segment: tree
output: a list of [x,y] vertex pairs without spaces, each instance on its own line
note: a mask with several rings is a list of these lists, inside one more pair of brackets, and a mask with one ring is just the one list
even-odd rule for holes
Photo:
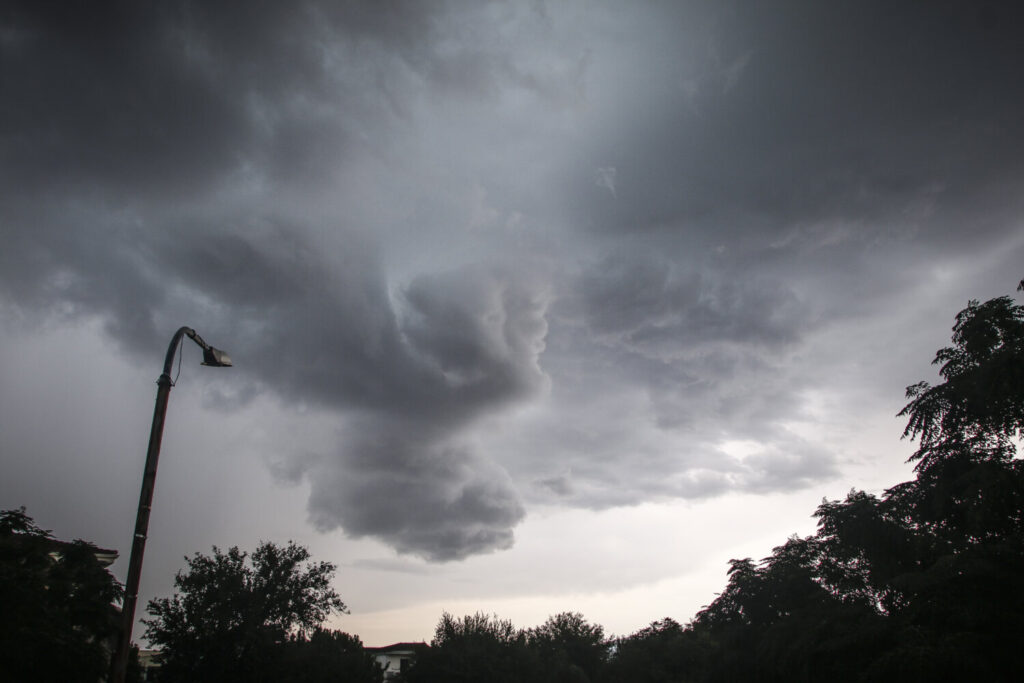
[[6,680],[98,681],[106,675],[109,664],[110,645],[118,629],[118,612],[113,602],[121,596],[121,587],[97,558],[97,547],[84,541],[65,542],[54,539],[50,532],[42,529],[21,509],[0,511],[0,672]]
[[595,681],[606,663],[610,643],[605,639],[603,627],[589,623],[581,614],[568,612],[550,617],[540,626],[526,632],[528,645],[537,655],[549,679],[559,681]]
[[514,627],[511,621],[480,613],[457,618],[446,612],[439,621],[430,647],[422,652],[405,678],[412,683],[515,683],[540,679],[541,671],[538,660],[527,646],[526,632]]
[[[817,511],[818,531],[813,537],[792,539],[760,562],[733,559],[726,590],[683,631],[712,642],[706,653],[718,653],[683,674],[667,679],[632,677],[636,680],[750,680],[769,681],[938,679],[1015,680],[1024,664],[1018,645],[1024,630],[1017,616],[1024,611],[1024,462],[1014,457],[1024,429],[1024,308],[1005,296],[980,303],[973,301],[955,317],[951,346],[940,349],[934,359],[943,381],[936,385],[920,382],[907,388],[908,403],[899,414],[909,419],[903,436],[918,440],[914,479],[889,488],[880,497],[853,490],[844,501],[824,501]],[[620,645],[620,656],[629,656],[633,642]]]
[[372,655],[365,650],[359,637],[339,631],[316,628],[309,634],[295,634],[284,645],[283,665],[277,683],[337,683],[341,681],[348,683],[377,683],[383,679],[383,672],[377,665]]
[[961,450],[960,444],[968,445],[972,451],[992,459],[1009,460],[1013,454],[1013,438],[1021,436],[1024,428],[1024,308],[1004,295],[980,304],[974,299],[956,317],[952,335],[953,346],[941,348],[932,363],[940,366],[941,384],[934,386],[925,381],[907,387],[907,397],[912,400],[898,414],[909,418],[903,437],[919,438],[919,448],[910,459],[919,461],[918,470],[924,470],[936,461]]
[[777,681],[858,680],[858,658],[873,654],[878,650],[878,625],[875,613],[860,601],[846,601],[821,578],[825,547],[818,536],[806,538],[792,537],[784,545],[774,548],[771,556],[757,563],[749,559],[733,560],[726,589],[713,603],[699,613],[690,628],[691,636],[699,635],[712,640],[715,649],[704,647],[704,656],[718,650],[713,661],[694,656],[686,680],[730,681],[735,680]]
[[336,566],[328,562],[311,563],[308,549],[290,542],[284,547],[264,541],[251,556],[234,546],[225,553],[214,547],[212,557],[197,553],[187,560],[187,571],[176,574],[175,585],[179,592],[172,597],[151,600],[146,611],[154,618],[146,621],[146,638],[161,649],[161,678],[166,681],[280,681],[285,645],[289,639],[313,633],[332,612],[347,612],[346,607],[331,585]]
[[706,680],[711,662],[718,659],[717,646],[707,629],[696,629],[684,627],[670,617],[653,623],[630,636],[617,639],[614,646],[614,654],[610,659],[601,680],[611,683],[676,683]]
[[956,676],[990,680],[1014,680],[1024,662],[1016,645],[1024,631],[1016,617],[1024,608],[1024,465],[1016,456],[1017,444],[1024,431],[1024,308],[1004,295],[980,304],[973,300],[956,317],[951,346],[939,349],[934,360],[944,381],[934,387],[923,381],[906,389],[910,401],[899,414],[909,418],[904,436],[919,439],[919,447],[910,460],[916,460],[916,478],[886,491],[886,502],[918,537],[916,566],[889,581],[900,600],[892,611],[901,639],[890,657],[877,662],[885,675],[905,673],[909,662],[918,662],[916,671],[942,676]]

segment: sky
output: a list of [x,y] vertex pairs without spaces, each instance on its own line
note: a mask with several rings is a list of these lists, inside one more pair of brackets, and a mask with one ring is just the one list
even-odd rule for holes
[[201,350],[186,340],[175,368],[139,602],[172,593],[174,574],[195,551],[295,540],[338,567],[335,587],[352,611],[329,622],[373,645],[429,639],[441,614],[495,613],[526,628],[569,610],[624,636],[668,615],[684,623],[723,588],[729,558],[764,557],[793,534],[812,534],[816,505],[857,488],[877,493],[912,476],[898,413],[908,384],[938,378],[930,362],[967,300],[1011,294],[1024,272],[1024,61],[1019,48],[1024,11],[1004,2],[457,1],[141,2],[49,3],[13,0],[0,13],[0,509],[20,507],[60,538],[82,538],[122,552],[111,571],[124,579],[159,371],[173,333],[184,324],[232,356],[234,368],[200,368]]

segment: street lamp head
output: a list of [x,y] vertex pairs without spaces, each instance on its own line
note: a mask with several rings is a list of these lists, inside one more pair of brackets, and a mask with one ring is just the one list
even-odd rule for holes
[[206,345],[203,349],[203,360],[202,365],[216,367],[231,367],[232,363],[231,359],[227,353],[214,347]]

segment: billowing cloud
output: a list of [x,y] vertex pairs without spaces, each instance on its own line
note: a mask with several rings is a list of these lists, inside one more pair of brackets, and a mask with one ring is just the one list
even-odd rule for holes
[[324,530],[340,527],[353,536],[371,535],[383,539],[400,552],[413,553],[434,561],[447,561],[513,546],[513,528],[524,517],[524,507],[507,474],[500,468],[422,424],[390,419],[384,421],[358,420],[345,428],[352,434],[340,462],[317,463],[307,473],[312,485],[310,508],[314,524]]
[[739,344],[754,347],[774,347],[796,340],[809,312],[793,291],[780,281],[760,280],[727,272],[702,272],[691,265],[673,262],[656,253],[608,256],[584,274],[579,286],[588,325],[602,339],[669,359],[674,355],[691,354],[710,345]]
[[[356,417],[339,430],[337,450],[294,463],[288,478],[305,477],[311,485],[310,514],[318,529],[342,528],[352,536],[373,535],[399,549],[439,561],[511,546],[513,528],[525,513],[518,493],[501,467],[459,440],[459,431],[478,417],[543,391],[547,381],[537,362],[545,346],[547,296],[533,284],[501,270],[477,267],[419,277],[398,292],[388,292],[379,261],[354,241],[347,253],[328,267],[314,253],[290,240],[286,244],[265,236],[260,249],[237,237],[222,237],[171,255],[179,273],[194,276],[198,290],[217,303],[204,326],[219,327],[226,316],[235,330],[246,330],[233,354],[238,366],[263,386],[289,400],[337,407]],[[244,262],[244,274],[234,266]]]
[[[235,412],[264,400],[291,415],[311,406],[332,416],[337,440],[273,454],[278,477],[309,486],[308,515],[317,528],[381,540],[399,552],[442,562],[511,547],[515,528],[534,504],[603,509],[648,501],[790,491],[835,478],[844,464],[829,443],[792,426],[813,417],[812,397],[836,375],[864,393],[862,372],[867,343],[890,347],[913,332],[914,300],[973,275],[990,285],[1020,264],[1023,93],[1016,77],[1020,11],[985,3],[954,3],[925,12],[884,3],[827,4],[416,2],[182,3],[109,2],[72,6],[17,1],[0,10],[0,301],[9,321],[99,321],[109,338],[146,363],[183,322],[230,351],[237,365],[205,398],[208,408]],[[897,300],[908,307],[898,324],[884,314]],[[872,331],[854,343],[834,331],[852,328]]]

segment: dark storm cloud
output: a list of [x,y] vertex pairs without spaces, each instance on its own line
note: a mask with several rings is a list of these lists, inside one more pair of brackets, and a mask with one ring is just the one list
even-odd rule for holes
[[[537,362],[546,328],[543,293],[511,273],[483,268],[416,278],[399,291],[390,286],[374,242],[347,228],[331,226],[343,246],[329,257],[303,236],[312,226],[277,217],[261,193],[242,211],[216,208],[222,193],[247,183],[275,194],[285,188],[323,187],[357,147],[380,133],[390,115],[406,113],[386,75],[394,55],[430,80],[472,93],[494,72],[508,71],[496,56],[476,71],[471,57],[432,56],[428,43],[431,15],[421,4],[330,3],[218,5],[168,2],[155,7],[113,2],[88,5],[11,4],[4,9],[0,154],[3,160],[4,289],[17,307],[64,316],[101,316],[115,341],[141,355],[161,347],[167,330],[184,318],[211,337],[230,328],[231,350],[241,371],[206,399],[226,409],[267,388],[288,401],[317,403],[365,415],[358,434],[343,434],[336,454],[297,459],[288,470],[292,479],[303,473],[314,483],[309,512],[319,526],[383,538],[400,550],[443,560],[510,545],[512,529],[524,512],[502,470],[457,442],[455,431],[469,419],[542,388],[544,379]],[[328,487],[334,479],[359,482],[359,486]]]
[[113,338],[133,351],[159,342],[151,310],[166,304],[166,293],[159,280],[159,275],[149,268],[145,251],[124,239],[132,232],[123,217],[112,216],[102,209],[85,203],[69,202],[61,196],[24,200],[13,193],[7,201],[0,201],[5,248],[0,253],[0,280],[10,300],[25,312],[46,313],[68,319],[99,315]]
[[416,554],[434,561],[448,561],[512,546],[513,527],[525,516],[521,501],[506,473],[461,446],[449,442],[431,425],[404,424],[391,418],[381,422],[357,421],[347,428],[354,433],[354,442],[348,450],[344,469],[335,467],[309,473],[312,486],[310,506],[314,523],[323,530],[343,526],[346,532],[355,536],[371,535],[386,541],[399,552]]
[[[834,477],[838,458],[787,430],[822,374],[800,364],[810,338],[840,320],[871,315],[953,244],[977,252],[1017,229],[1022,201],[1024,89],[1017,75],[1020,10],[995,3],[734,3],[298,2],[182,3],[8,3],[0,12],[0,285],[6,303],[29,315],[101,319],[112,338],[147,362],[183,321],[230,349],[238,368],[205,398],[208,405],[231,411],[264,391],[288,407],[316,406],[339,415],[336,447],[283,455],[276,470],[284,481],[308,480],[310,517],[321,528],[380,538],[400,551],[443,561],[509,546],[528,499],[599,508],[657,498],[704,498],[728,491],[781,491]],[[511,417],[530,401],[545,413]]]
[[621,96],[636,104],[636,115],[590,137],[589,166],[615,169],[617,182],[614,196],[580,175],[575,194],[589,224],[608,230],[689,230],[695,243],[773,241],[793,223],[858,218],[871,225],[872,232],[907,218],[902,214],[925,198],[940,204],[985,201],[979,193],[997,178],[1021,177],[1022,137],[1013,134],[1024,106],[1024,88],[1014,75],[1019,65],[1017,38],[1023,12],[1002,3],[949,3],[924,9],[911,3],[796,3],[743,5],[695,16],[688,5],[665,15],[644,44],[642,61],[675,65],[622,85]]
[[101,315],[114,341],[142,356],[163,348],[171,320],[186,320],[218,344],[226,336],[239,373],[225,376],[207,403],[222,410],[238,406],[263,388],[294,404],[313,403],[368,416],[340,433],[337,451],[316,457],[289,456],[280,468],[292,482],[304,476],[311,483],[310,516],[323,529],[342,527],[351,535],[376,535],[400,550],[443,561],[510,545],[512,528],[524,515],[516,492],[500,469],[458,442],[457,430],[475,417],[542,390],[546,381],[537,361],[544,348],[546,293],[504,269],[477,267],[417,278],[392,296],[374,247],[352,234],[339,254],[325,260],[293,227],[264,222],[248,235],[201,227],[177,233],[173,242],[154,236],[145,250],[113,249],[73,240],[48,255],[63,260],[36,264],[39,275],[31,300],[67,316]]
[[519,281],[512,274],[474,269],[418,277],[403,292],[409,308],[403,326],[405,337],[422,360],[443,375],[446,386],[458,391],[468,404],[487,404],[495,399],[525,395],[539,389],[544,378],[536,361],[543,350],[547,324],[545,318],[547,301],[543,294]]
[[[0,72],[5,94],[0,110],[0,130],[4,130],[2,179],[6,186],[26,191],[83,190],[109,195],[118,203],[140,199],[193,200],[233,179],[230,174],[254,170],[284,183],[324,182],[338,157],[360,139],[357,122],[370,114],[385,119],[396,104],[371,93],[380,63],[391,59],[381,49],[396,45],[414,54],[426,35],[428,13],[417,3],[306,2],[289,5],[271,2],[206,4],[181,1],[155,4],[110,1],[95,3],[8,3],[3,11]],[[351,78],[344,70],[367,71],[368,83]]]
[[[1018,63],[1015,32],[1021,25],[1019,10],[993,4],[950,4],[923,11],[906,4],[767,3],[756,6],[688,5],[648,16],[644,41],[631,45],[636,63],[662,66],[638,71],[607,92],[629,113],[603,119],[569,162],[577,171],[567,191],[568,220],[609,246],[606,255],[586,265],[553,312],[575,322],[565,328],[553,320],[546,359],[552,368],[574,368],[554,356],[564,347],[578,354],[592,341],[607,347],[600,355],[608,383],[551,373],[567,405],[586,404],[578,416],[561,407],[563,437],[564,457],[534,478],[540,492],[600,506],[643,498],[616,481],[618,455],[628,449],[630,462],[653,473],[681,472],[676,483],[645,481],[634,475],[630,483],[649,493],[673,487],[683,498],[714,494],[722,490],[786,490],[836,476],[839,461],[779,426],[801,414],[804,395],[823,380],[795,363],[808,338],[841,320],[871,315],[897,291],[913,287],[944,244],[981,254],[1019,229],[1020,200],[1013,195],[1024,176],[1022,138],[1012,133],[1024,110],[1024,90],[1010,74]],[[598,429],[582,414],[603,409],[592,397],[616,391],[647,403],[619,423],[613,410]],[[658,447],[619,433],[638,420],[649,420],[671,445]],[[743,458],[716,451],[724,437],[757,441],[767,449]],[[594,51],[597,68],[631,57],[608,46]]]
[[666,356],[707,344],[739,343],[760,347],[770,347],[791,342],[798,336],[808,312],[796,295],[780,281],[725,272],[703,272],[688,264],[674,263],[660,255],[647,253],[630,255],[618,254],[609,256],[584,273],[579,285],[587,322],[596,334],[617,339],[626,344],[655,352],[660,346]]
[[177,23],[171,4],[159,8],[131,3],[104,2],[88,4],[8,3],[3,23],[8,37],[4,42],[2,68],[6,96],[0,119],[3,130],[17,133],[6,136],[3,151],[4,184],[29,190],[64,188],[162,196],[198,191],[237,162],[235,155],[252,130],[237,117],[237,103],[189,57],[187,40],[175,31]]
[[[401,304],[392,304],[379,261],[353,238],[342,257],[327,265],[285,231],[280,239],[262,238],[260,248],[237,236],[213,237],[173,255],[177,273],[194,276],[203,293],[218,303],[203,327],[223,327],[222,315],[229,315],[234,328],[248,331],[231,351],[238,365],[279,395],[347,409],[365,417],[351,421],[341,430],[337,454],[292,460],[285,466],[288,480],[306,477],[312,488],[309,506],[313,522],[323,530],[341,527],[352,536],[373,535],[400,550],[440,562],[511,546],[513,528],[524,515],[518,495],[504,471],[459,442],[458,430],[474,417],[537,392],[546,382],[538,364],[546,331],[544,294],[510,274],[478,267],[417,278],[400,295]],[[244,284],[251,280],[255,288],[252,297],[244,294]],[[235,267],[244,262],[244,275]]]
[[[208,315],[212,326],[221,314],[229,315],[246,331],[237,352],[271,388],[297,400],[314,398],[328,405],[388,413],[401,419],[430,420],[441,427],[456,425],[501,403],[530,395],[543,386],[544,377],[537,363],[546,330],[544,294],[511,274],[480,268],[440,273],[414,280],[394,298],[389,290],[378,255],[352,234],[341,252],[328,262],[288,231],[276,231],[280,238],[263,236],[258,247],[239,236],[203,238],[179,253],[172,253],[173,270],[218,304]],[[244,284],[254,283],[253,295],[246,293]],[[235,267],[244,261],[244,276]]]

